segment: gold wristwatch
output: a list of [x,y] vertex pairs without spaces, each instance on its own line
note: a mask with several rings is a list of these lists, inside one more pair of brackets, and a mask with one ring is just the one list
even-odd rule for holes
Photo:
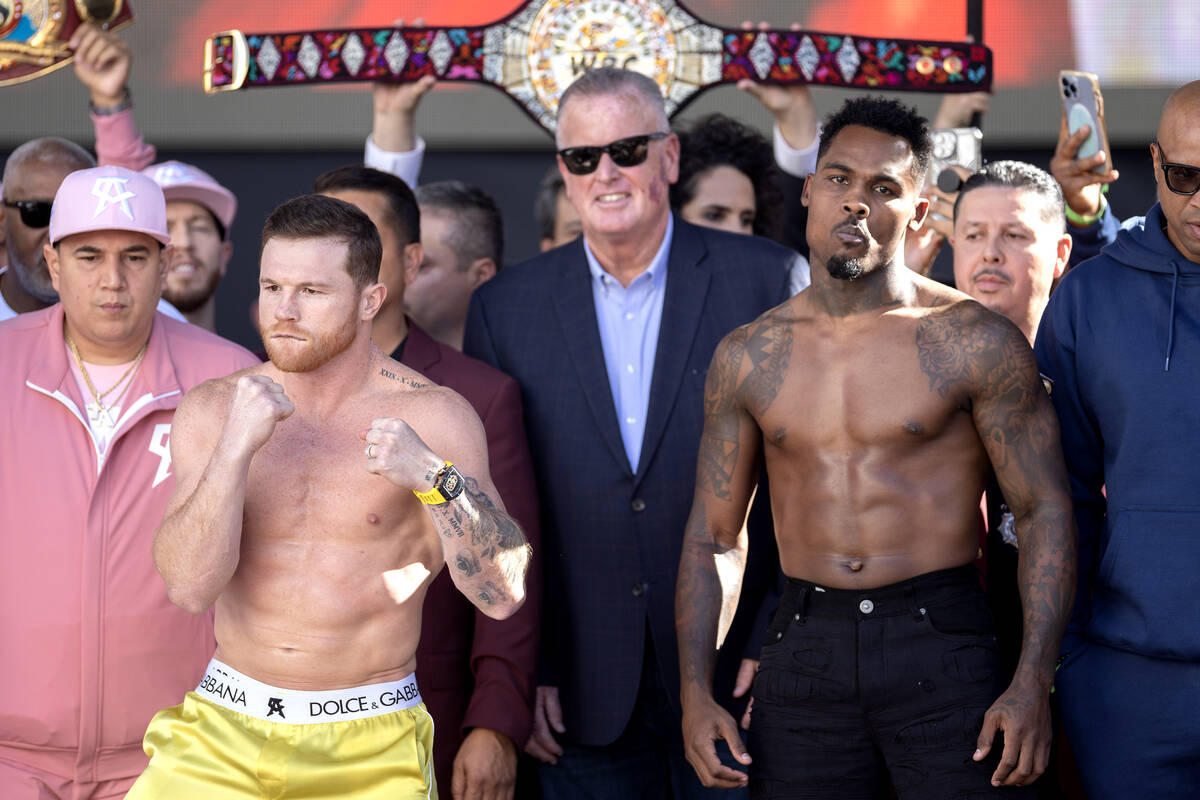
[[462,493],[464,486],[463,478],[450,461],[444,461],[444,465],[435,476],[433,486],[430,490],[422,492],[414,490],[414,494],[424,505],[439,505],[453,500]]

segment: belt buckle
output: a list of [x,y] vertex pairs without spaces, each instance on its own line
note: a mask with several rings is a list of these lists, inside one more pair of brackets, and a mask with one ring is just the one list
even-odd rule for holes
[[[249,49],[245,35],[239,30],[233,29],[214,34],[205,41],[205,59],[203,75],[204,90],[207,95],[221,92],[235,91],[242,88],[247,76],[249,65]],[[230,70],[230,80],[228,84],[217,85],[213,84],[213,76],[219,63],[223,63],[223,59],[218,59],[216,55],[217,42],[223,39],[230,39],[232,58],[232,64]]]

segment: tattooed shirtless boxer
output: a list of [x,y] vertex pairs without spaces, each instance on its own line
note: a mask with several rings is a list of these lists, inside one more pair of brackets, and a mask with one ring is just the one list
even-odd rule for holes
[[310,195],[287,202],[270,215],[264,230],[260,281],[259,324],[271,362],[201,386],[188,394],[175,418],[171,451],[178,484],[155,540],[155,559],[173,602],[198,614],[215,605],[216,654],[201,685],[178,706],[159,713],[148,729],[144,747],[152,759],[129,798],[292,797],[433,798],[432,726],[412,676],[425,589],[445,561],[456,586],[486,613],[503,619],[522,604],[528,551],[522,532],[504,511],[489,477],[483,428],[467,401],[382,354],[371,342],[371,325],[387,291],[377,280],[381,252],[379,236],[366,214],[340,200]]
[[[917,230],[928,209],[919,195],[931,148],[924,120],[896,102],[868,98],[850,101],[828,121],[820,140],[818,166],[803,190],[813,267],[811,288],[731,334],[718,346],[708,376],[696,491],[680,568],[676,612],[683,675],[684,733],[689,759],[707,786],[749,785],[753,798],[871,798],[885,796],[889,780],[901,798],[1016,797],[1046,766],[1050,736],[1048,693],[1074,584],[1074,531],[1056,420],[1027,342],[1017,327],[961,294],[910,272],[902,262],[905,229]],[[766,457],[782,569],[788,576],[781,606],[770,627],[755,685],[747,753],[733,721],[713,700],[709,689],[719,624],[735,598],[745,551],[742,525],[760,457]],[[1009,687],[999,685],[994,630],[976,571],[979,501],[989,469],[993,468],[1016,516],[1025,629],[1019,668]],[[723,737],[749,773],[721,765],[713,744]]]

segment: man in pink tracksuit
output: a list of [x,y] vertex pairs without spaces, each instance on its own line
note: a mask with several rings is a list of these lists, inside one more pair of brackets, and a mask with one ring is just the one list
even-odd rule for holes
[[249,352],[196,326],[177,322],[155,311],[170,251],[163,191],[146,175],[110,166],[72,172],[55,195],[45,255],[60,303],[0,323],[0,510],[0,797],[6,800],[115,798],[123,795],[146,764],[140,740],[152,715],[198,683],[214,647],[209,615],[192,616],[170,604],[151,557],[152,538],[174,484],[168,441],[173,413],[183,394],[197,384],[258,362]]

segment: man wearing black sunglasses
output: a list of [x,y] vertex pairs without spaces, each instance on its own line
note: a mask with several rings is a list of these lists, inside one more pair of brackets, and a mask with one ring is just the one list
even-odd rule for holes
[[[547,798],[734,797],[702,787],[683,757],[673,595],[703,420],[702,394],[708,362],[720,337],[786,298],[789,272],[800,256],[771,242],[691,225],[670,215],[669,185],[678,178],[679,141],[670,131],[659,87],[650,79],[624,70],[600,69],[583,74],[563,95],[558,111],[558,161],[567,195],[580,215],[583,238],[506,269],[474,291],[463,349],[515,377],[521,385],[532,454],[542,502],[545,584],[541,684],[537,690],[533,736],[526,750],[542,760],[541,782]],[[722,697],[731,694],[739,653],[734,653]]]
[[69,173],[95,165],[94,160],[84,149],[69,141],[57,138],[43,138],[28,142],[15,149],[6,162],[3,177],[4,224],[6,237],[7,270],[0,274],[0,319],[46,307],[59,299],[51,283],[42,248],[46,242],[52,202],[58,187]]
[[1111,245],[1067,274],[1050,300],[1034,345],[1040,368],[1053,384],[1051,397],[1060,418],[1066,462],[1071,475],[1079,539],[1079,590],[1056,678],[1057,696],[1087,794],[1091,799],[1189,796],[1200,780],[1200,619],[1192,612],[1196,565],[1200,559],[1200,471],[1196,467],[1200,436],[1200,80],[1173,91],[1165,105],[1151,150],[1159,200],[1142,219],[1128,220]]

